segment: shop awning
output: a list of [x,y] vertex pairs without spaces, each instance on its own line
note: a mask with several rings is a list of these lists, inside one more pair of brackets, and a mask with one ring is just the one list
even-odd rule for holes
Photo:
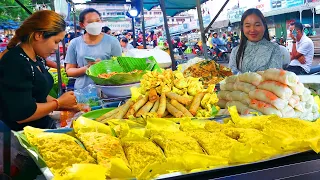
[[[194,0],[165,0],[166,10],[167,15],[170,16],[175,16],[175,15],[185,11],[187,11],[196,7],[196,1]],[[155,7],[159,6],[160,4],[159,0],[144,0],[144,8],[148,10],[150,10]],[[126,4],[131,3],[124,0],[92,0],[85,3],[111,3]],[[208,0],[201,0],[201,3],[203,3],[207,1]],[[140,3],[140,0],[136,0],[136,3]],[[136,6],[139,7],[139,6],[140,5]]]
[[[175,16],[175,15],[188,10],[193,9],[196,7],[196,1],[194,0],[165,0],[166,10],[168,16]],[[160,5],[159,0],[144,0],[144,8],[148,10],[150,10],[155,7]],[[201,3],[203,3],[207,1],[208,0],[201,0]]]

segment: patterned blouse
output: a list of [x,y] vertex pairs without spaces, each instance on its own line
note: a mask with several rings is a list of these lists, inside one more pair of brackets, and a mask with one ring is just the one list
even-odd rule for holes
[[281,53],[279,45],[276,44],[266,40],[267,39],[262,39],[262,40],[258,42],[254,42],[248,41],[246,46],[243,59],[239,69],[237,68],[236,59],[237,54],[239,47],[239,46],[236,47],[232,50],[230,58],[229,66],[234,74],[241,73],[250,72],[254,72],[266,70],[270,68],[278,68],[278,69],[282,68],[282,64]]

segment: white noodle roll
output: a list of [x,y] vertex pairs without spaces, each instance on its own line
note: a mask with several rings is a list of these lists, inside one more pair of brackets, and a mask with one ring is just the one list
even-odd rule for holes
[[235,83],[238,79],[238,77],[236,76],[230,76],[226,78],[225,79],[225,83]]
[[286,106],[285,108],[281,109],[282,116],[287,118],[291,118],[295,117],[295,110],[290,106]]
[[307,112],[303,112],[300,117],[300,119],[308,121],[313,121],[314,119],[313,113]]
[[307,110],[305,109],[306,103],[304,102],[300,102],[293,108],[295,109],[302,112],[305,112]]
[[252,99],[254,99],[265,102],[272,105],[278,109],[280,110],[284,108],[288,105],[288,101],[281,99],[271,92],[269,91],[258,89],[255,90],[250,92],[249,93],[249,97]]
[[318,119],[320,115],[319,116],[319,112],[315,112],[314,114],[313,112],[313,120],[317,120]]
[[304,107],[306,112],[308,112],[312,113],[313,111],[313,104],[308,104],[310,103],[305,102],[305,106]]
[[272,92],[280,98],[283,99],[288,99],[293,95],[293,91],[289,88],[289,86],[276,81],[272,81],[268,80],[261,83],[260,84],[258,87],[258,89],[268,90],[268,91]]
[[247,93],[239,91],[232,91],[234,92],[230,92],[229,95],[230,99],[233,101],[239,101],[246,105],[250,105],[249,104],[251,100],[249,97],[249,95]]
[[257,73],[252,72],[248,72],[243,74],[238,75],[238,79],[239,81],[248,83],[252,84],[256,86],[258,86],[263,80],[262,76]]
[[303,84],[299,82],[297,82],[297,83],[291,86],[290,87],[293,92],[293,94],[298,95],[303,95],[305,88]]
[[300,99],[301,98],[297,95],[292,95],[290,99],[289,97],[289,101],[288,101],[290,106],[294,108],[298,105],[299,105]]
[[225,105],[228,107],[236,106],[238,112],[242,115],[249,110],[249,107],[239,101],[230,101]]
[[256,89],[256,86],[253,85],[245,82],[236,82],[234,85],[234,90],[239,91],[246,92],[244,93],[249,93],[251,91]]
[[264,71],[263,75],[263,79],[266,80],[270,80],[277,81],[284,84],[291,86],[294,86],[298,81],[298,77],[295,73],[287,71],[281,69],[277,69],[271,68],[273,69],[269,69],[265,71]]
[[295,114],[293,118],[300,118],[302,114],[302,112],[298,110],[294,109],[295,113]]
[[224,91],[234,91],[234,83],[224,83],[220,84],[220,89]]
[[319,108],[317,104],[313,104],[312,108],[312,112],[315,113],[315,112],[319,112]]
[[252,99],[250,104],[249,107],[256,110],[261,112],[266,115],[272,115],[272,114],[276,115],[280,117],[282,117],[282,113],[273,106],[270,104],[260,101],[256,100],[257,99]]
[[219,91],[217,95],[218,99],[223,99],[229,101],[231,101],[232,100],[229,95],[230,91]]
[[224,108],[226,108],[226,105],[228,101],[223,99],[219,99],[219,101],[217,103],[218,106],[223,109]]
[[300,97],[301,101],[306,102],[313,100],[313,96],[311,95],[311,91],[309,89],[305,88],[304,87],[304,92],[303,93]]

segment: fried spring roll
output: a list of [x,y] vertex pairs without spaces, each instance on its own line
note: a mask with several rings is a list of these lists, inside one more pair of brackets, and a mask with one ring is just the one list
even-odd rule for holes
[[163,117],[165,116],[163,116],[166,109],[166,97],[165,93],[162,93],[160,98],[160,102],[159,107],[157,111],[157,113],[160,118]]
[[159,97],[157,93],[156,89],[152,88],[151,90],[150,88],[149,95],[149,101],[153,103],[157,101],[159,98]]
[[160,99],[158,99],[154,104],[151,110],[149,111],[152,113],[158,112],[156,111],[159,109]]
[[168,92],[167,94],[166,92],[166,95],[168,98],[176,100],[182,104],[187,105],[189,105],[191,102],[192,101],[188,98],[184,97],[172,92]]
[[168,117],[166,116],[170,115],[168,111],[166,109],[162,117]]
[[120,108],[118,113],[113,117],[116,119],[122,119],[125,115],[129,109],[131,105],[132,106],[133,105],[133,101],[131,99],[129,100]]
[[99,122],[104,120],[108,118],[113,116],[113,115],[118,113],[119,112],[119,108],[121,107],[119,107],[115,109],[111,111],[110,111],[107,113],[96,119],[96,121],[100,121]]
[[148,102],[149,96],[146,95],[146,96],[136,102],[133,106],[134,111],[136,112],[143,106]]
[[193,117],[193,115],[187,110],[189,109],[187,109],[181,104],[177,101],[172,99],[171,102],[172,105],[176,108],[183,113],[184,117]]
[[200,93],[196,94],[193,100],[189,109],[189,112],[194,116],[196,115],[197,111],[200,106],[202,98],[204,97],[205,93]]
[[141,117],[141,116],[146,114],[149,113],[149,112],[153,106],[154,104],[154,102],[151,102],[149,101],[137,112],[135,117]]
[[135,111],[134,112],[133,106],[131,106],[124,117],[124,119],[129,119],[129,116],[134,115]]
[[180,118],[184,116],[183,113],[176,108],[171,104],[168,102],[166,103],[167,109],[167,111],[175,117],[178,118]]

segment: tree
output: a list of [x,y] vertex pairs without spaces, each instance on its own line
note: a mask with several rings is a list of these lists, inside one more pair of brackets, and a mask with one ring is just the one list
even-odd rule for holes
[[[0,22],[8,21],[9,20],[18,21],[22,21],[26,19],[29,15],[26,11],[15,2],[15,0],[1,0],[0,3]],[[20,2],[26,6],[31,11],[33,11],[31,0],[19,0]]]

